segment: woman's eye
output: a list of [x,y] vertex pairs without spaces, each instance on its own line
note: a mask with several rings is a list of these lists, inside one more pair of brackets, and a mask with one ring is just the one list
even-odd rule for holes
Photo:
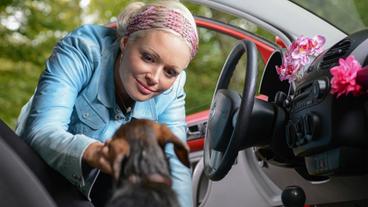
[[155,61],[153,56],[149,55],[151,54],[143,53],[142,55],[142,59],[146,62],[153,63]]
[[179,74],[178,73],[175,69],[166,69],[165,72],[166,73],[168,77],[175,77]]

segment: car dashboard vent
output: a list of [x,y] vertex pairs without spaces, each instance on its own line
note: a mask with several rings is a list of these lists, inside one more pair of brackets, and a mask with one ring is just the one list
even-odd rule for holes
[[344,39],[332,47],[325,53],[322,61],[319,68],[322,70],[326,69],[330,69],[332,67],[336,66],[338,62],[338,59],[342,57],[346,54],[349,49],[351,45],[351,40],[346,38],[347,39]]

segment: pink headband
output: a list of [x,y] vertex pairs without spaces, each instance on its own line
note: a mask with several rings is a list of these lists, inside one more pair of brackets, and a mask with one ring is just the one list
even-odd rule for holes
[[138,14],[130,18],[128,22],[127,31],[127,36],[137,31],[150,29],[157,28],[167,28],[172,30],[179,34],[183,38],[188,42],[191,47],[191,55],[193,59],[197,51],[198,46],[198,39],[197,34],[193,27],[187,19],[182,15],[178,12],[167,8],[162,6],[149,6]]

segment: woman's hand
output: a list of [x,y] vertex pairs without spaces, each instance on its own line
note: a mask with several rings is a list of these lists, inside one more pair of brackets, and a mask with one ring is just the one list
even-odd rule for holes
[[112,168],[110,163],[109,152],[108,143],[111,141],[109,140],[104,144],[105,143],[95,142],[93,143],[88,146],[83,155],[83,159],[89,166],[100,169],[103,172],[107,174],[112,175]]

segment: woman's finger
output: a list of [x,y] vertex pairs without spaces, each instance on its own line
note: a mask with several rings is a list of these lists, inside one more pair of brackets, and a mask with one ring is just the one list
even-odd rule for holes
[[106,139],[105,144],[105,145],[109,145],[111,141],[111,139]]
[[99,162],[101,172],[102,171],[107,174],[112,175],[112,168],[109,161],[107,161],[104,157],[100,157]]
[[100,152],[103,157],[108,160],[110,159],[109,154],[109,147],[105,145],[105,146],[102,147],[101,152]]

